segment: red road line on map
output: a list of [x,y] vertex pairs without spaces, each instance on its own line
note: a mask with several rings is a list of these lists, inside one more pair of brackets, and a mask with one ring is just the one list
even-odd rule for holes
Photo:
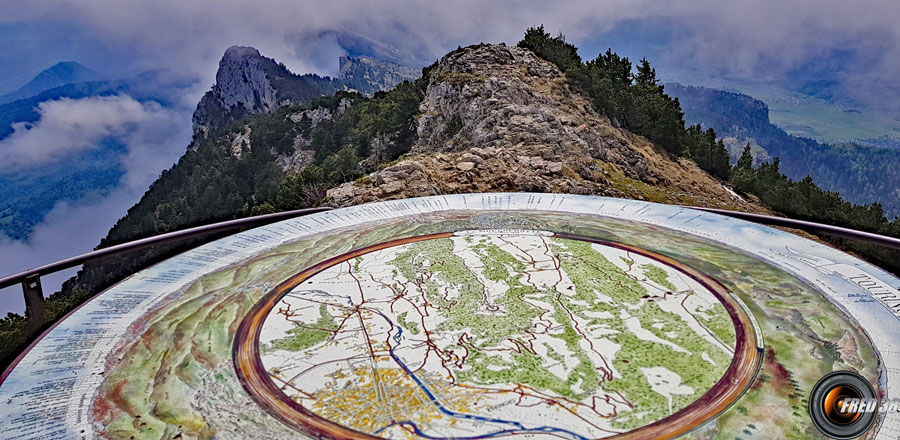
[[736,339],[734,356],[728,369],[721,379],[701,397],[679,411],[665,418],[615,437],[616,440],[625,439],[642,439],[673,438],[691,431],[721,413],[740,398],[755,377],[762,360],[759,349],[755,343],[757,338],[755,326],[743,308],[724,286],[716,280],[669,257],[628,245],[571,234],[557,233],[557,237],[586,241],[629,251],[655,260],[677,269],[710,290],[724,306],[732,319],[735,329]]
[[[236,333],[233,354],[237,376],[254,401],[279,420],[309,435],[339,440],[348,439],[375,439],[379,437],[353,430],[319,416],[287,396],[274,383],[263,366],[258,349],[260,333],[267,315],[287,293],[310,277],[328,268],[364,254],[395,246],[431,239],[452,237],[454,233],[438,233],[389,241],[355,250],[319,263],[293,276],[277,286],[258,303],[242,321]],[[751,341],[756,341],[756,330],[743,308],[724,286],[714,279],[669,257],[628,245],[565,233],[556,233],[554,237],[590,242],[633,252],[674,267],[710,290],[725,307],[734,323],[736,335],[735,354],[728,369],[721,379],[699,398],[676,413],[652,423],[627,432],[606,438],[618,440],[625,439],[659,439],[676,437],[697,428],[725,410],[741,396],[755,377],[761,361],[760,351]],[[428,303],[420,282],[414,282],[422,293],[426,314]],[[428,341],[429,332],[423,324],[423,331]]]
[[235,343],[233,351],[233,360],[239,381],[255,402],[272,415],[288,425],[309,435],[334,439],[377,439],[377,437],[350,429],[319,416],[288,397],[273,383],[261,361],[259,353],[259,336],[267,315],[287,293],[313,275],[335,265],[364,254],[402,244],[429,239],[450,237],[453,233],[439,233],[386,242],[351,251],[345,254],[325,260],[291,277],[277,286],[252,308],[242,321],[235,335]]

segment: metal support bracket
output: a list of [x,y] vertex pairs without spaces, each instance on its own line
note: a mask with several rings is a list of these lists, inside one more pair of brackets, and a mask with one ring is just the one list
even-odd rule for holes
[[25,313],[27,320],[28,329],[31,334],[38,332],[46,323],[46,308],[39,274],[35,274],[25,278],[22,282],[22,286],[26,308]]

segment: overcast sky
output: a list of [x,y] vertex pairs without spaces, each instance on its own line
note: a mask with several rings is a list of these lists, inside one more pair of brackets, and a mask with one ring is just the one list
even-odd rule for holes
[[[823,75],[838,82],[839,88],[854,99],[895,111],[900,110],[900,24],[900,2],[893,0],[858,2],[830,0],[758,0],[753,2],[616,0],[540,1],[330,1],[139,0],[42,1],[0,0],[0,94],[21,86],[41,70],[59,61],[74,60],[113,76],[126,76],[153,69],[196,81],[177,92],[178,99],[163,106],[125,95],[48,103],[40,107],[42,118],[32,130],[21,129],[0,144],[5,166],[37,165],[61,154],[89,150],[101,139],[114,138],[127,146],[121,164],[127,175],[110,195],[60,203],[35,230],[31,240],[16,242],[0,239],[0,268],[6,273],[90,250],[162,170],[177,160],[190,138],[190,113],[202,93],[212,84],[218,61],[226,48],[236,44],[253,46],[299,73],[337,74],[337,57],[346,53],[340,38],[365,42],[383,52],[396,54],[405,62],[419,68],[460,45],[487,42],[517,43],[528,26],[543,24],[549,32],[563,32],[589,59],[610,45],[635,58],[645,54],[661,73],[701,71],[722,77],[779,82],[793,76]],[[20,293],[7,291],[0,299],[0,313],[21,308]]]
[[[52,0],[32,2],[0,0],[0,22],[18,24],[17,37],[54,58],[66,51],[106,70],[176,69],[193,73],[211,83],[217,62],[226,47],[235,44],[254,46],[299,72],[336,73],[336,57],[343,52],[331,31],[353,32],[397,48],[426,63],[457,46],[484,41],[516,43],[526,27],[542,23],[552,32],[561,31],[580,46],[604,49],[602,41],[595,41],[624,20],[653,19],[670,30],[663,55],[665,63],[677,67],[713,69],[737,77],[776,77],[835,54],[853,57],[857,64],[848,66],[847,80],[854,76],[862,83],[896,83],[900,64],[900,2],[889,0],[851,2],[844,0],[757,0],[752,2],[623,0],[531,1],[338,1],[310,1],[276,0],[253,2],[229,0],[166,0],[136,1],[96,0],[75,2]],[[25,57],[43,58],[36,50]]]

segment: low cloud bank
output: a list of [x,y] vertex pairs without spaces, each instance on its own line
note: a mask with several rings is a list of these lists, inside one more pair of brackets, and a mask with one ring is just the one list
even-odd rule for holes
[[[126,95],[94,97],[75,100],[64,99],[40,104],[41,119],[29,129],[17,127],[17,133],[0,143],[0,153],[11,158],[2,165],[1,171],[10,167],[37,166],[48,161],[61,160],[96,148],[105,141],[113,140],[125,146],[125,152],[119,156],[119,165],[125,172],[117,187],[105,194],[89,194],[78,200],[58,202],[27,240],[13,240],[0,235],[0,272],[6,275],[92,250],[115,222],[124,215],[129,207],[136,203],[162,170],[171,166],[183,152],[190,139],[190,111],[185,108],[168,108],[154,102],[140,102]],[[25,309],[20,288],[0,289],[0,316],[10,311],[20,313]],[[56,291],[73,270],[65,274],[42,278],[45,294]]]

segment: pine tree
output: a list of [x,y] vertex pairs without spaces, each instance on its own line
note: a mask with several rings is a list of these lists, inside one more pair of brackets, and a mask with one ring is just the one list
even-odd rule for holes
[[657,86],[658,81],[656,78],[656,74],[655,69],[651,67],[647,59],[646,58],[642,58],[638,67],[637,66],[638,74],[634,77],[638,85],[649,86],[653,87]]
[[555,37],[551,37],[545,30],[542,24],[541,26],[528,28],[523,39],[518,44],[519,47],[527,48],[539,56],[554,63],[559,69],[565,72],[572,68],[582,65],[582,61],[577,52],[577,48],[570,43],[566,42],[564,34],[560,33]]
[[744,169],[751,169],[753,165],[753,157],[751,151],[751,147],[750,143],[747,143],[743,150],[742,154],[737,162],[737,168]]

